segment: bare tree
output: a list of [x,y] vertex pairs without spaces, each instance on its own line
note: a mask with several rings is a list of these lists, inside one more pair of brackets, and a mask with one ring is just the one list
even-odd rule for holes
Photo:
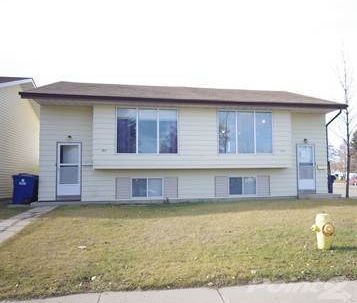
[[352,71],[347,62],[344,54],[342,54],[342,69],[339,75],[339,81],[340,85],[343,90],[343,94],[344,102],[348,107],[344,110],[343,121],[345,129],[345,135],[343,136],[343,140],[345,144],[346,148],[346,198],[349,198],[349,180],[351,164],[351,139],[353,131],[355,126],[353,123],[353,116],[351,113],[353,109],[351,101],[352,101],[352,94],[353,80]]

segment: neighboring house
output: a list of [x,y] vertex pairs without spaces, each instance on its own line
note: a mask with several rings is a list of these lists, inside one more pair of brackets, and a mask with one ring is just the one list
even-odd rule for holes
[[346,107],[342,104],[282,91],[257,91],[218,89],[97,84],[60,82],[21,92],[21,97],[32,99],[41,105],[40,159],[40,180],[39,201],[68,200],[97,201],[122,201],[175,200],[254,197],[295,197],[300,193],[327,194],[327,181],[325,113]]
[[9,199],[12,195],[12,175],[23,172],[28,173],[38,173],[39,146],[39,105],[32,101],[21,99],[18,91],[33,89],[35,86],[32,78],[7,77],[0,77],[0,199]]

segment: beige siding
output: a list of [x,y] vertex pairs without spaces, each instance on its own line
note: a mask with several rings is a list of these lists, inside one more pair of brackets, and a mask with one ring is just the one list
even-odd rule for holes
[[[270,176],[259,176],[261,175],[255,176],[252,172],[248,171],[246,176],[252,176],[256,177],[256,188],[257,196],[262,197],[266,197],[270,196]],[[226,198],[230,196],[229,191],[229,180],[230,182],[229,176],[216,176],[215,179],[215,197],[222,198]],[[239,175],[243,177],[244,175],[242,171],[238,170],[237,169],[234,173],[230,175],[234,176]]]
[[215,179],[215,197],[220,197],[224,198],[229,196],[229,191],[228,187],[229,179],[227,176],[216,176]]
[[270,176],[257,176],[257,181],[256,179],[257,185],[257,195],[260,196],[265,197],[270,196]]
[[[54,200],[56,196],[56,148],[57,142],[82,142],[82,170],[83,178],[87,173],[88,169],[92,164],[92,107],[50,106],[41,106],[40,150],[40,161],[39,200]],[[69,134],[73,139],[68,139]],[[111,191],[113,196],[113,188]]]
[[131,179],[128,177],[120,177],[116,178],[116,199],[119,200],[126,200],[130,199],[130,195],[131,189],[130,191],[131,185]]
[[292,123],[293,129],[292,138],[294,150],[293,153],[293,158],[296,164],[296,144],[303,143],[306,138],[309,144],[313,144],[315,149],[316,177],[316,193],[327,193],[327,160],[326,145],[325,122],[325,115],[321,114],[293,113],[292,118],[293,116]]
[[[320,168],[317,173],[318,192],[326,192],[325,178],[326,170],[322,168],[325,164],[325,153],[324,114],[317,114],[289,113],[285,111],[274,111],[274,153],[280,154],[281,162],[285,163],[283,168],[264,168],[264,165],[277,165],[266,163],[268,160],[277,163],[275,156],[252,155],[242,158],[238,156],[227,157],[217,154],[217,127],[208,124],[216,125],[216,111],[206,113],[213,122],[203,117],[203,124],[207,126],[202,128],[197,120],[200,116],[200,112],[189,108],[180,110],[179,119],[179,131],[180,151],[179,155],[158,155],[143,157],[139,155],[115,155],[115,110],[115,106],[98,106],[94,112],[90,106],[41,106],[41,154],[40,177],[40,200],[54,200],[56,187],[56,143],[60,141],[68,141],[67,135],[72,135],[72,141],[81,141],[83,148],[82,187],[82,201],[116,201],[116,178],[148,177],[177,178],[179,199],[188,199],[215,198],[215,181],[217,176],[269,176],[271,196],[295,196],[297,192],[296,171],[296,143],[302,142],[304,138],[315,144],[317,164]],[[94,160],[116,167],[121,164],[124,169],[94,169],[92,164],[92,147]],[[165,165],[170,165],[170,158],[175,165],[180,165],[181,160],[185,162],[183,168],[165,168]],[[246,162],[261,168],[237,168],[235,162],[242,165]],[[211,163],[222,163],[222,168],[212,168]],[[92,119],[96,120],[96,127],[92,129]],[[193,129],[204,134],[195,133]],[[152,170],[151,165],[157,168]],[[232,164],[230,168],[224,167]],[[254,163],[256,158],[258,164]]]
[[38,168],[39,132],[39,119],[36,114],[33,107],[28,100],[21,99],[18,92],[22,90],[21,85],[14,85],[0,88],[0,199],[12,197],[12,175],[23,172],[30,173],[38,173]]
[[177,198],[178,196],[178,178],[176,177],[165,177],[163,181],[164,183],[164,198]]
[[269,175],[274,184],[280,185],[271,189],[271,196],[292,196],[296,195],[296,186],[295,181],[291,184],[284,182],[284,171],[281,169],[236,169],[226,170],[222,169],[192,170],[178,170],[176,169],[162,170],[93,170],[87,167],[83,172],[83,187],[82,192],[84,201],[111,201],[118,200],[115,195],[116,181],[117,178],[155,177],[160,177],[164,178],[171,177],[177,177],[178,181],[178,199],[197,199],[216,198],[215,186],[216,176],[256,176],[260,174]]
[[217,114],[218,108],[206,107],[199,108],[195,107],[178,107],[178,154],[167,154],[161,155],[153,154],[116,154],[116,107],[113,105],[95,105],[93,112],[93,163],[95,168],[106,169],[122,169],[145,168],[149,169],[156,168],[249,168],[276,168],[289,167],[291,164],[291,154],[290,150],[291,138],[291,116],[289,112],[276,110],[273,113],[273,154],[219,154],[217,143]]

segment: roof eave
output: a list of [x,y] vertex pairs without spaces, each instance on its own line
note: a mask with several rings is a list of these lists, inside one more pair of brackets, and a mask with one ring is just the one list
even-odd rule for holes
[[260,101],[256,102],[246,101],[228,101],[216,100],[194,99],[174,99],[158,98],[136,97],[112,96],[102,96],[88,95],[68,94],[64,94],[29,92],[19,92],[20,96],[27,99],[46,99],[50,98],[55,99],[70,99],[79,101],[80,100],[113,101],[122,101],[145,102],[163,102],[161,103],[170,102],[198,104],[225,105],[235,106],[233,105],[252,105],[259,106],[282,107],[280,106],[289,107],[313,108],[334,109],[344,109],[348,107],[348,105],[342,103],[328,104],[299,103],[285,102],[279,102]]
[[27,79],[13,80],[9,81],[0,83],[0,88],[11,86],[24,84],[27,83],[32,83],[35,88],[36,88],[36,85],[33,79],[34,78],[25,78]]

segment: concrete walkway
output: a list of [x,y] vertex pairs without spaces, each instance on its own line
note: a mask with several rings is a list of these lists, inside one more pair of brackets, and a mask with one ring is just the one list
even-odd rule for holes
[[35,207],[25,212],[19,214],[8,219],[2,220],[0,222],[0,243],[6,240],[14,235],[21,230],[27,225],[37,218],[39,216],[52,210],[57,206],[43,206],[39,207]]
[[[240,286],[215,289],[207,288],[181,289],[154,291],[111,292],[83,294],[43,299],[20,301],[31,303],[264,303],[289,302],[298,303],[302,302],[306,303],[319,302],[357,302],[357,281],[345,281],[341,282],[303,282],[299,283],[265,284]],[[15,301],[2,301],[5,302],[17,302]]]

